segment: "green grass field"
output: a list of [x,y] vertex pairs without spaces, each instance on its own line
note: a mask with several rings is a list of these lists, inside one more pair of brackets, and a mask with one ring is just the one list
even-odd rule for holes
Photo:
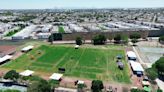
[[[90,79],[100,79],[106,81],[121,82],[126,83],[130,83],[130,79],[128,75],[129,69],[126,61],[125,60],[125,53],[123,49],[119,47],[110,46],[98,47],[95,46],[95,48],[91,46],[83,46],[78,49],[74,49],[74,47],[70,45],[70,46],[59,45],[53,46],[45,45],[41,45],[41,46],[33,50],[26,54],[24,54],[17,59],[8,63],[1,67],[8,69],[12,69],[23,70],[28,69],[36,71],[41,72],[51,73],[58,72],[58,68],[61,67],[66,68],[66,72],[65,72],[64,76],[70,76],[83,78]],[[125,65],[125,66],[124,70],[119,70],[116,63],[116,56],[121,53],[124,57],[123,61]]]
[[58,28],[58,32],[61,33],[65,33],[65,31],[63,27],[64,26],[59,26]]

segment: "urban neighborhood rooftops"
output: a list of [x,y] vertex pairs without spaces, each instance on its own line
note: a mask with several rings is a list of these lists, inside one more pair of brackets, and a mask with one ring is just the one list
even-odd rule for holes
[[12,39],[24,39],[29,38],[31,34],[34,30],[36,27],[36,25],[33,25],[29,26],[25,28],[19,32],[12,36]]

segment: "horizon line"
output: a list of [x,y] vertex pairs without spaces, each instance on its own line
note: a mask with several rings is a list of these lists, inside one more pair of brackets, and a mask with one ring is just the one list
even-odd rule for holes
[[80,7],[82,8],[78,7],[61,7],[59,8],[23,8],[25,9],[21,8],[12,8],[14,9],[10,8],[11,9],[7,8],[6,9],[4,8],[0,8],[0,10],[43,10],[50,9],[48,10],[58,9],[56,10],[65,9],[157,9],[164,8],[164,7],[112,7],[106,8],[108,7],[104,8],[106,7],[102,8],[89,7],[91,8],[87,7]]

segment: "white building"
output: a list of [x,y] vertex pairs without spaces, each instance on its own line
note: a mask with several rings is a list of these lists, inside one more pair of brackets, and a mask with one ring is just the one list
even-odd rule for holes
[[49,77],[49,78],[53,80],[58,80],[58,81],[62,78],[63,74],[55,73],[53,74]]
[[51,34],[52,33],[39,33],[36,35],[38,38],[39,39],[48,39]]
[[33,49],[35,47],[31,45],[28,46],[21,49],[22,52],[27,52]]
[[128,51],[127,54],[128,59],[131,60],[136,60],[137,58],[136,54],[132,51]]

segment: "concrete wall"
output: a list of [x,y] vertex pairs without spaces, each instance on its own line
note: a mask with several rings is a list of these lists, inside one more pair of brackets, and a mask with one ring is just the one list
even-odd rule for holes
[[63,34],[63,40],[75,40],[77,36],[78,37],[81,37],[85,40],[91,40],[95,35],[102,34],[106,36],[108,38],[114,37],[114,35],[119,34],[124,34],[129,36],[131,34],[136,33],[140,33],[142,38],[146,38],[148,36],[149,32],[150,31],[134,31],[136,32],[132,31],[120,31],[118,32],[77,32],[71,33]]
[[164,35],[164,28],[159,29],[161,30],[154,30],[150,31],[148,36],[151,37],[156,37]]

